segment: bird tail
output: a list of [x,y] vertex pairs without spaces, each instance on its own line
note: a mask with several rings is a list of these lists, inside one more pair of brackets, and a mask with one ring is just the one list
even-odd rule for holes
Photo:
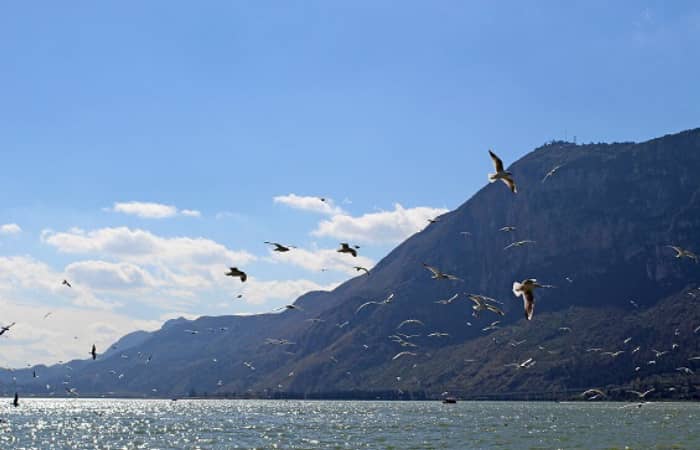
[[522,287],[521,283],[516,281],[516,282],[513,283],[512,291],[513,293],[516,297],[520,296],[522,292],[521,287]]

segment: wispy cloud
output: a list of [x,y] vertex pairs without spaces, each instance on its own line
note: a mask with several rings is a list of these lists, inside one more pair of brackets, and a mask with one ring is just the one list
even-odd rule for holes
[[339,214],[320,222],[316,230],[312,231],[312,235],[330,237],[357,242],[364,242],[382,244],[392,244],[401,242],[411,235],[421,230],[428,224],[427,220],[443,214],[449,210],[442,208],[423,207],[405,208],[397,203],[392,211],[384,211],[365,214],[357,217],[345,214]]
[[6,224],[0,225],[0,234],[6,234],[4,235],[15,234],[19,233],[23,230],[21,228],[18,224],[14,223],[10,223]]
[[309,196],[300,196],[292,193],[287,195],[277,196],[273,198],[274,203],[283,204],[292,208],[307,211],[330,215],[343,214],[345,213],[343,209],[335,205],[332,199]]
[[173,217],[180,215],[190,217],[201,217],[200,211],[189,209],[178,210],[175,206],[152,202],[142,202],[132,201],[130,202],[115,202],[112,208],[105,208],[109,211],[150,219],[160,219]]

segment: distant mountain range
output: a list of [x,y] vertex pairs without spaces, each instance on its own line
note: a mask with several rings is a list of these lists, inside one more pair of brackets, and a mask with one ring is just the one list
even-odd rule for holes
[[[129,334],[95,361],[85,360],[0,374],[3,391],[14,391],[13,375],[21,392],[39,394],[65,394],[63,386],[74,387],[84,395],[184,396],[189,395],[434,398],[445,392],[465,398],[576,398],[585,388],[601,388],[610,398],[635,398],[625,391],[656,388],[647,398],[700,398],[700,360],[689,359],[700,354],[700,264],[688,258],[676,259],[670,244],[700,252],[700,130],[696,129],[640,143],[586,144],[552,142],[534,150],[510,166],[519,188],[514,195],[501,183],[488,184],[464,204],[403,242],[366,275],[359,275],[330,292],[310,292],[294,302],[303,309],[245,317],[229,316],[169,321],[158,332]],[[534,320],[525,321],[521,299],[511,293],[513,282],[532,277],[555,288],[537,290]],[[485,311],[476,319],[465,293],[483,294],[503,302],[504,317]],[[457,276],[461,281],[433,280],[423,262]],[[528,369],[505,365],[531,358],[535,363]],[[371,304],[355,312],[364,302],[385,300],[392,293],[394,298],[386,304]],[[533,240],[532,244],[503,249],[515,240]],[[456,294],[460,296],[448,305],[435,302]],[[492,330],[482,331],[495,320],[501,320]],[[396,330],[407,318],[421,321],[409,323]],[[505,226],[514,226],[513,232],[498,231]],[[558,165],[556,172],[543,181],[546,174]],[[42,375],[32,379],[33,369]],[[411,352],[394,359],[402,351]]]

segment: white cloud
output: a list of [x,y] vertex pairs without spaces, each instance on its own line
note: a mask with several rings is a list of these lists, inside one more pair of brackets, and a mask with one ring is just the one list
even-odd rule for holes
[[158,281],[146,271],[139,266],[129,263],[113,263],[104,261],[86,260],[69,264],[65,270],[68,277],[73,280],[80,280],[80,284],[90,287],[97,290],[108,290],[141,289],[155,287],[159,285]]
[[133,201],[129,202],[115,202],[112,208],[108,208],[105,210],[130,215],[134,215],[142,218],[155,219],[169,218],[179,215],[190,217],[200,217],[201,213],[197,210],[187,209],[178,210],[175,206],[151,202],[142,202]]
[[329,215],[344,214],[343,209],[335,205],[332,199],[326,199],[322,200],[318,197],[308,196],[299,196],[292,193],[288,195],[278,196],[273,198],[274,203],[280,203],[295,209],[315,212]]
[[18,224],[14,223],[10,223],[6,224],[0,225],[0,234],[16,234],[21,232],[22,230],[20,226]]
[[428,220],[447,212],[447,209],[426,207],[405,208],[396,203],[393,211],[384,211],[366,214],[356,217],[345,214],[339,214],[320,222],[316,230],[311,233],[316,236],[323,236],[358,242],[381,243],[392,244],[401,242],[411,235],[421,230],[428,224]]
[[341,283],[333,283],[326,285],[321,285],[315,282],[305,279],[291,280],[272,280],[266,281],[249,278],[248,282],[241,285],[239,292],[243,295],[243,299],[246,303],[256,305],[264,304],[271,300],[282,300],[287,303],[291,303],[301,295],[311,291],[329,291],[336,287]]

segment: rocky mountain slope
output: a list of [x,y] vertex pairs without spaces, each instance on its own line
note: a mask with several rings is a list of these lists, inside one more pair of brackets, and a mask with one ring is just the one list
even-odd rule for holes
[[[700,130],[693,130],[640,143],[574,145],[566,142],[552,142],[533,151],[510,166],[519,187],[515,196],[500,182],[487,185],[464,204],[399,245],[367,275],[351,279],[331,292],[310,292],[295,301],[304,310],[245,317],[209,317],[171,323],[156,332],[139,336],[130,348],[107,353],[96,361],[72,362],[70,385],[87,394],[170,395],[207,394],[383,396],[402,395],[435,396],[446,390],[467,397],[548,396],[566,398],[581,389],[607,386],[612,397],[631,387],[658,386],[658,397],[699,397],[700,361],[688,359],[700,353],[700,309],[696,300],[700,265],[690,259],[676,259],[669,243],[700,252]],[[512,282],[530,277],[557,287],[538,291],[533,321],[524,320],[521,300],[511,294]],[[39,383],[26,371],[15,371],[18,386],[26,392],[46,393],[45,383],[61,387],[67,370],[63,365],[39,369],[44,375]],[[465,292],[484,294],[500,300],[507,314],[501,317],[485,312],[475,319]],[[421,335],[406,339],[412,346],[403,347],[389,339],[402,321],[413,318],[424,323],[403,325],[399,332]],[[462,281],[432,280],[423,262],[460,277]],[[532,357],[536,364],[527,370],[504,365]],[[383,300],[393,293],[392,302],[356,310],[364,302]],[[535,243],[503,250],[510,242],[527,239]],[[456,294],[461,297],[446,306],[435,302]],[[290,340],[288,345],[266,344],[267,338]],[[1,374],[4,391],[10,389],[10,374]],[[483,331],[494,320],[501,320],[498,329]],[[557,165],[561,167],[544,182],[544,175]],[[415,353],[393,360],[400,351]],[[687,367],[698,374],[681,372],[677,367]],[[505,226],[517,227],[513,232],[498,231]],[[435,331],[449,336],[427,336]],[[657,357],[653,350],[669,352]],[[623,352],[611,357],[603,352]]]

